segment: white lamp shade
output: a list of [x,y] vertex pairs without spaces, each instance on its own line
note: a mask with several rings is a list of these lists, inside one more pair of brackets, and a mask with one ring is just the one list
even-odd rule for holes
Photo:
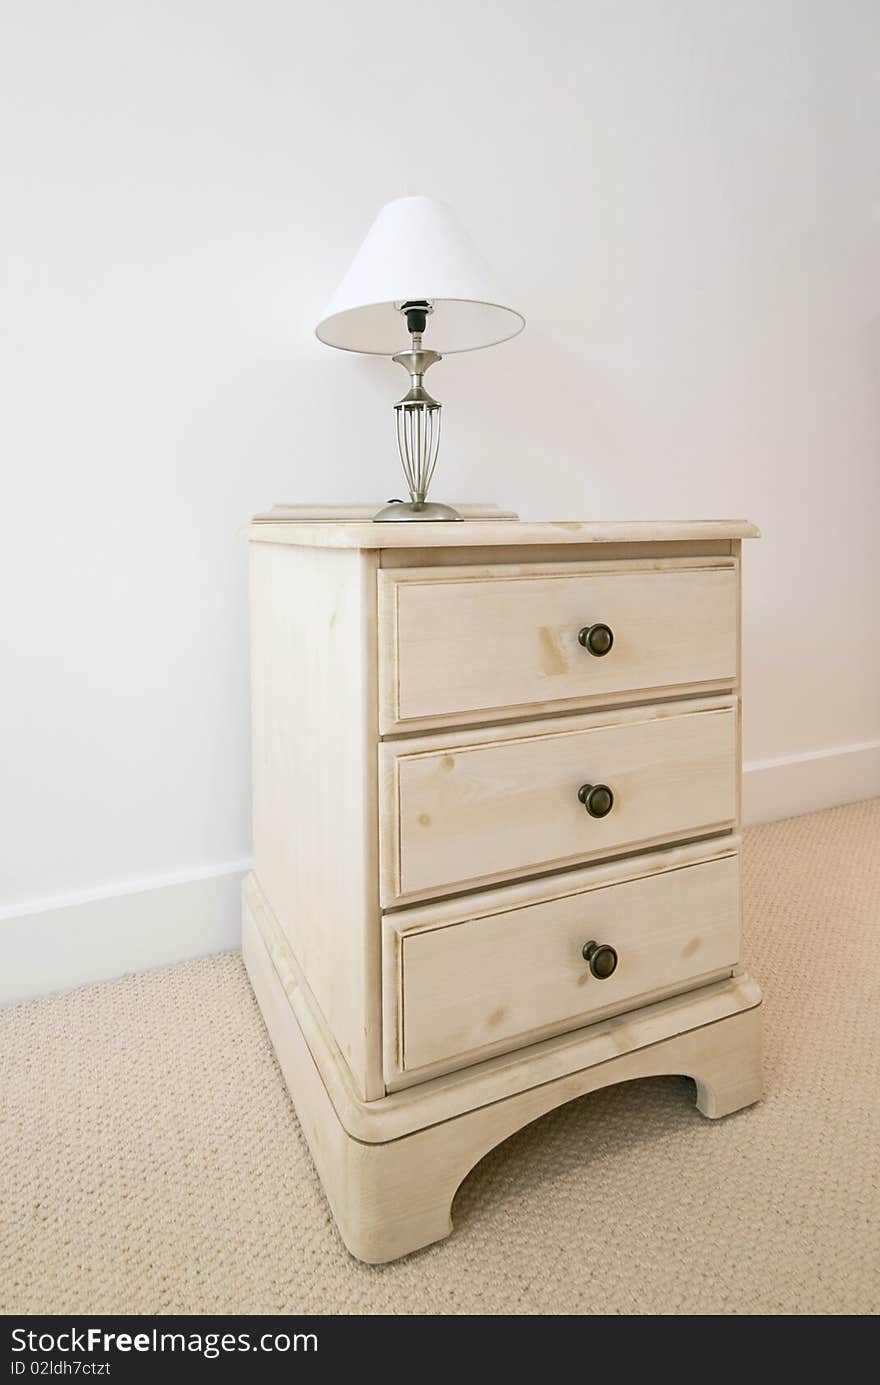
[[426,300],[434,306],[425,331],[425,347],[446,354],[487,347],[515,336],[525,325],[522,315],[499,302],[487,270],[450,207],[435,199],[420,196],[397,199],[383,206],[316,329],[317,338],[330,346],[366,354],[392,355],[410,349],[411,342],[400,304],[410,300]]

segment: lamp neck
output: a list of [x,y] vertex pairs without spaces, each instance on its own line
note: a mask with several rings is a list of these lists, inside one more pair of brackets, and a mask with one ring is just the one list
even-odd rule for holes
[[411,379],[411,384],[414,389],[421,389],[424,375],[429,367],[442,359],[442,355],[437,352],[423,349],[421,342],[421,334],[413,334],[413,344],[411,350],[399,353],[391,358],[405,368],[410,375]]
[[443,358],[439,353],[423,348],[423,335],[429,316],[433,310],[431,304],[425,300],[408,300],[401,305],[400,310],[404,315],[411,338],[411,347],[409,351],[399,353],[391,358],[403,366],[410,375],[411,387],[406,399],[410,402],[423,402],[437,405],[424,388],[423,383],[424,375],[431,365]]

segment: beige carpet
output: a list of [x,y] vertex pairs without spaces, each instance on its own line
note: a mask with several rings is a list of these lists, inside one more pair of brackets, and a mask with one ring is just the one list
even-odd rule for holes
[[698,1116],[685,1079],[657,1079],[601,1091],[550,1114],[489,1155],[465,1182],[456,1200],[453,1238],[392,1266],[368,1268],[348,1257],[334,1228],[237,955],[220,956],[0,1011],[0,1061],[2,1068],[0,1307],[4,1312],[530,1314],[859,1314],[880,1308],[880,799],[752,830],[746,844],[746,955],[765,988],[767,1093],[762,1105],[713,1124]]

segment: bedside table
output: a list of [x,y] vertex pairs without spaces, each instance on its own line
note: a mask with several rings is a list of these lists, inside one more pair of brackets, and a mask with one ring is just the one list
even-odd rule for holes
[[389,1261],[449,1234],[451,1201],[463,1177],[493,1146],[549,1110],[599,1087],[653,1074],[692,1076],[703,1115],[720,1117],[760,1098],[760,989],[740,961],[740,548],[757,530],[747,522],[531,523],[498,516],[444,524],[387,524],[288,507],[247,527],[251,561],[255,867],[244,886],[243,953],[255,993],[341,1234],[352,1254],[371,1262]]

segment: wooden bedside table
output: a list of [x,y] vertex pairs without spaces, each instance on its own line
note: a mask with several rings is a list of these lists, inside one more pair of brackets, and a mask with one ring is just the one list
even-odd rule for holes
[[490,1148],[545,1112],[598,1087],[643,1076],[681,1073],[696,1079],[698,1109],[716,1118],[753,1102],[760,1096],[760,988],[740,967],[739,835],[740,799],[739,609],[741,540],[758,532],[747,522],[529,523],[501,517],[446,524],[383,524],[318,516],[251,523],[255,869],[244,886],[243,951],[252,984],[341,1234],[351,1253],[372,1263],[390,1260],[449,1234],[451,1201],[464,1176]]

